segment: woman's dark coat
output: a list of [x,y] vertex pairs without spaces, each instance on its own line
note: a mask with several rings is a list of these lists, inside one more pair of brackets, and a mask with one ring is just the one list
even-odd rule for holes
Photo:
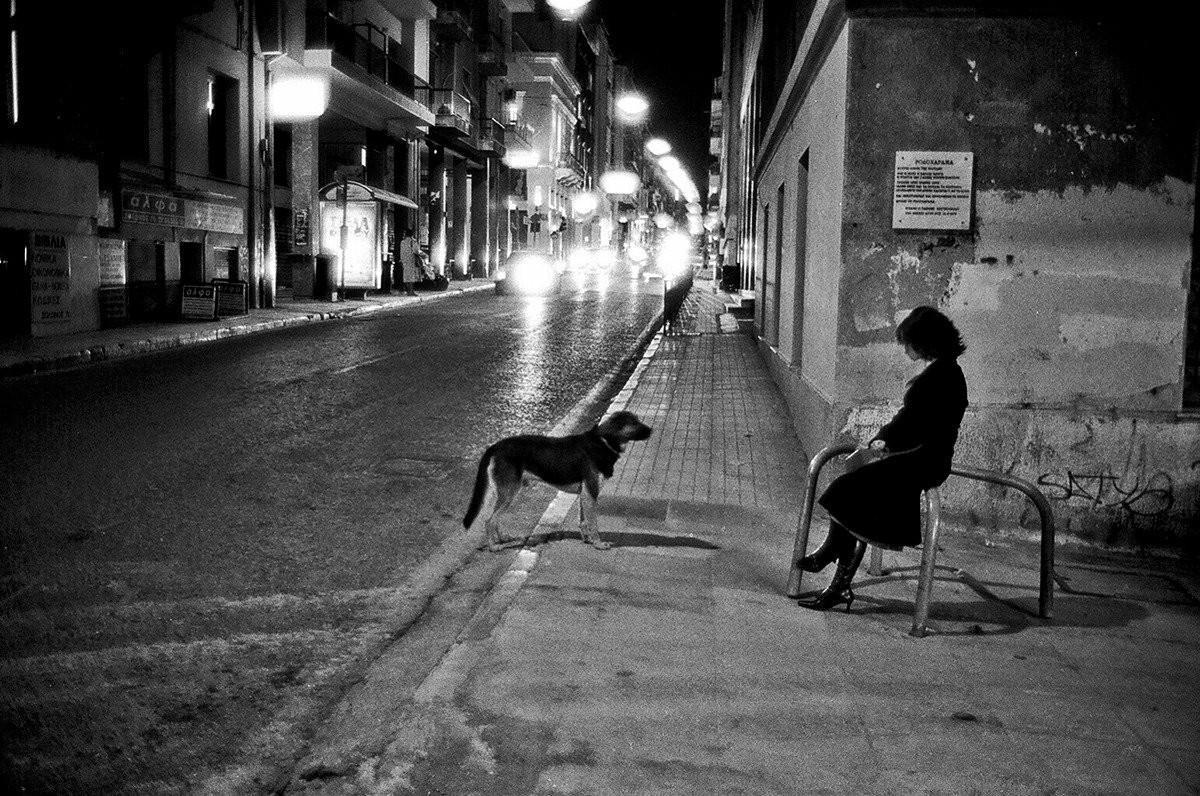
[[932,362],[908,384],[902,407],[892,420],[880,429],[875,438],[885,441],[891,454],[836,478],[818,500],[832,518],[846,527],[851,533],[872,545],[893,549],[921,544],[920,493],[925,489],[940,485],[949,477],[954,448],[967,403],[966,383],[957,361],[950,357]]

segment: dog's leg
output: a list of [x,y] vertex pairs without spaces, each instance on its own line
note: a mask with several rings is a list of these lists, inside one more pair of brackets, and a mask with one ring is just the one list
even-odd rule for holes
[[584,542],[602,550],[611,548],[611,544],[600,539],[596,514],[596,509],[600,488],[600,478],[598,473],[593,470],[587,474],[579,493],[580,517],[580,529],[581,537]]
[[480,516],[484,517],[487,549],[497,551],[506,546],[500,534],[497,516],[506,509],[515,497],[520,487],[520,477],[512,466],[506,462],[493,459],[487,470],[487,487]]

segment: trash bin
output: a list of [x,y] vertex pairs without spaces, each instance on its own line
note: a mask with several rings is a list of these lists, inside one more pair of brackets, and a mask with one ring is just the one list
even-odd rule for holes
[[321,254],[316,256],[316,268],[313,291],[314,298],[332,301],[338,301],[338,286],[340,281],[338,271],[338,255]]

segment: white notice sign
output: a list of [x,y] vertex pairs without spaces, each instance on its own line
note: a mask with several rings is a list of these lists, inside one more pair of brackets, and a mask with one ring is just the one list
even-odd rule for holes
[[969,230],[971,221],[973,158],[972,152],[939,152],[897,151],[896,155],[893,191],[893,229],[950,230]]

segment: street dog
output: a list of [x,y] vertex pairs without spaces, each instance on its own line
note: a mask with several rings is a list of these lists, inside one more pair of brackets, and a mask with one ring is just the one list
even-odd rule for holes
[[599,538],[596,516],[596,506],[603,478],[611,478],[616,463],[628,442],[647,439],[653,431],[631,412],[617,411],[584,433],[561,437],[527,434],[504,438],[490,446],[481,457],[471,499],[463,520],[463,526],[469,530],[478,517],[483,517],[488,549],[495,551],[505,546],[495,517],[513,501],[525,474],[532,475],[562,491],[579,495],[581,536],[583,541],[599,549],[607,549],[612,546]]

